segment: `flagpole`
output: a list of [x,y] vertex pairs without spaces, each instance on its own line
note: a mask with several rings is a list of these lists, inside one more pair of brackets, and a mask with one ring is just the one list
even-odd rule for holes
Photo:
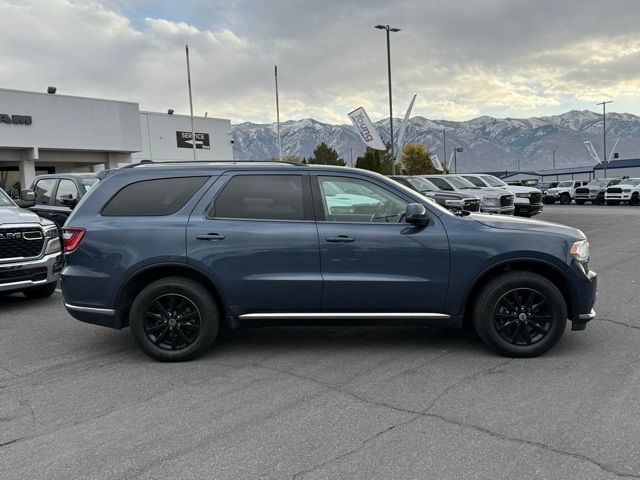
[[275,84],[276,103],[277,123],[277,129],[278,151],[278,155],[279,161],[282,161],[282,150],[281,139],[280,128],[279,105],[278,81],[277,65],[274,66]]
[[192,92],[191,81],[190,68],[189,53],[189,49],[188,45],[185,45],[186,55],[187,70],[188,84],[189,100],[190,108],[190,118],[191,128],[192,138],[191,136],[193,151],[193,160],[196,161],[196,141],[194,127],[193,109]]

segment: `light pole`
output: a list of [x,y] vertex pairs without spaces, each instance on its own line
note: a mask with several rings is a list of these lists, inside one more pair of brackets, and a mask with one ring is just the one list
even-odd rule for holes
[[465,150],[461,147],[455,147],[454,152],[454,173],[458,174],[457,173],[457,153],[460,153],[464,151]]
[[597,105],[602,105],[603,109],[603,152],[604,174],[604,178],[607,178],[607,164],[608,164],[606,148],[606,104],[613,102],[611,101],[604,101],[596,104]]
[[447,160],[446,141],[446,130],[447,129],[443,130],[443,161],[446,162]]
[[391,153],[392,170],[392,174],[395,175],[395,159],[394,146],[393,123],[392,94],[391,68],[390,49],[390,32],[400,32],[399,28],[390,27],[389,25],[380,25],[375,26],[376,29],[386,30],[387,50],[388,78],[389,100],[390,122]]

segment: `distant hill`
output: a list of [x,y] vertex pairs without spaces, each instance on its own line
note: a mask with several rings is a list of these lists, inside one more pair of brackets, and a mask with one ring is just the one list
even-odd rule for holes
[[[418,116],[411,118],[407,127],[406,142],[425,144],[429,150],[437,152],[442,161],[442,130],[447,129],[447,151],[449,155],[455,145],[465,149],[458,157],[458,169],[466,171],[516,169],[519,159],[521,170],[552,168],[552,150],[556,149],[556,168],[589,165],[596,163],[588,156],[583,140],[590,140],[602,157],[602,115],[589,111],[573,111],[562,115],[521,119],[498,119],[485,116],[462,122],[442,120],[431,120]],[[283,121],[281,128],[283,155],[297,155],[310,158],[315,147],[323,141],[337,150],[340,156],[349,163],[352,148],[354,159],[363,153],[364,145],[351,125],[333,125],[310,119]],[[263,160],[278,157],[276,124],[241,123],[232,127],[234,139],[234,154],[236,159]],[[616,151],[620,153],[620,158],[640,158],[640,117],[630,114],[609,113],[607,117],[607,132],[608,152],[612,147],[616,138],[620,138]],[[375,122],[384,141],[389,140],[389,119]],[[402,119],[394,119],[395,135]]]

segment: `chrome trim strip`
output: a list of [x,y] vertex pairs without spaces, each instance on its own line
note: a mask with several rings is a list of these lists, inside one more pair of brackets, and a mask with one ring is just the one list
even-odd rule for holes
[[339,313],[328,312],[326,313],[255,313],[243,314],[239,316],[240,319],[247,320],[251,319],[256,320],[283,319],[379,319],[450,319],[450,315],[438,313],[381,313],[377,312],[373,313],[353,313],[355,312]]
[[580,314],[579,317],[580,320],[591,320],[595,318],[596,316],[597,315],[595,310],[593,309],[587,314]]
[[73,305],[65,303],[65,307],[69,310],[79,311],[81,312],[92,313],[111,316],[115,315],[115,309],[106,309],[102,308],[88,307]]

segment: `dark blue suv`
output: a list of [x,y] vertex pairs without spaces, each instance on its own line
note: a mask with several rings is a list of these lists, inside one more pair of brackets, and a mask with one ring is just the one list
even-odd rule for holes
[[589,245],[582,231],[546,222],[463,212],[456,215],[409,188],[377,174],[358,169],[251,162],[194,163],[145,164],[102,173],[100,182],[84,196],[63,229],[66,265],[61,275],[66,309],[78,320],[118,329],[129,326],[141,349],[155,359],[169,361],[192,359],[210,348],[220,329],[260,325],[386,323],[435,321],[461,327],[467,318],[488,346],[504,355],[523,357],[537,356],[555,345],[570,318],[573,330],[582,330],[595,315],[592,309],[596,296],[596,274],[588,269]]

